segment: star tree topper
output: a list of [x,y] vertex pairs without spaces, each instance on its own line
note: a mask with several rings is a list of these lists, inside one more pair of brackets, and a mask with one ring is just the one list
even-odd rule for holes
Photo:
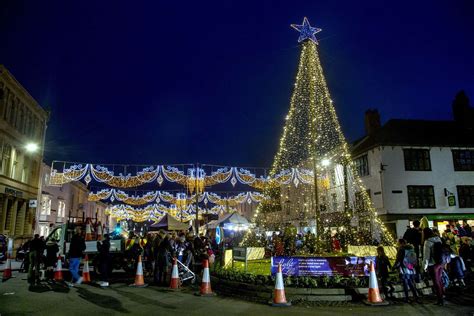
[[311,40],[312,41],[317,44],[318,44],[318,42],[315,36],[315,34],[320,32],[323,29],[312,27],[310,25],[308,20],[305,16],[302,25],[292,24],[291,23],[291,27],[300,32],[300,35],[297,42],[301,42],[307,39]]

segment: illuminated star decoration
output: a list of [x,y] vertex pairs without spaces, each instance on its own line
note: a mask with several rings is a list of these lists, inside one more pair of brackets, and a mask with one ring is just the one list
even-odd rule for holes
[[308,20],[305,16],[302,25],[291,24],[291,27],[300,32],[300,35],[297,42],[301,42],[307,39],[308,39],[312,41],[317,44],[318,44],[318,42],[315,36],[315,34],[321,31],[322,31],[322,29],[313,27],[312,28]]

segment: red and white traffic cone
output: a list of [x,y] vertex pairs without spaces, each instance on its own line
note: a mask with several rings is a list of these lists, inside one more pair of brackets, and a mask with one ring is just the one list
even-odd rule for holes
[[4,270],[3,273],[2,281],[5,281],[11,278],[12,278],[12,274],[11,261],[10,255],[8,253],[7,258],[6,265]]
[[134,284],[129,285],[129,286],[134,287],[145,287],[149,285],[144,282],[143,269],[141,255],[139,255],[138,260],[137,268],[136,273],[135,280]]
[[90,283],[91,281],[89,265],[88,257],[87,253],[85,256],[83,269],[82,274],[82,279],[83,277],[82,283]]
[[173,258],[173,263],[171,277],[170,285],[170,289],[177,290],[180,288],[180,281],[179,276],[177,263],[177,259],[175,258]]
[[277,307],[286,307],[291,306],[291,302],[287,302],[284,287],[281,262],[278,265],[278,270],[276,274],[275,289],[274,287],[273,299],[270,303],[272,306]]
[[86,230],[85,239],[86,241],[90,241],[93,240],[91,228],[90,219],[87,219],[86,222]]
[[62,266],[62,262],[61,257],[59,254],[57,264],[54,270],[54,280],[57,281],[63,281]]
[[370,261],[370,268],[369,285],[368,296],[367,300],[362,301],[367,305],[376,305],[380,306],[382,305],[386,305],[390,304],[386,301],[383,301],[380,294],[376,275],[374,267],[373,261]]
[[203,272],[202,281],[200,289],[200,292],[196,293],[196,295],[201,296],[213,296],[217,295],[213,292],[212,293],[211,285],[209,269],[209,264],[208,259],[204,259],[203,262]]

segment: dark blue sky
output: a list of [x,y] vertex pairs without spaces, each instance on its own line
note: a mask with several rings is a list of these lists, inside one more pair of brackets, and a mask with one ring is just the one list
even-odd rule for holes
[[46,159],[109,163],[176,163],[195,162],[249,166],[269,166],[277,149],[295,78],[299,58],[298,33],[288,26],[292,23],[300,24],[306,15],[312,25],[324,29],[319,33],[321,58],[330,90],[346,137],[353,140],[363,135],[363,113],[368,108],[378,108],[384,121],[391,118],[451,119],[451,100],[461,88],[474,100],[474,6],[471,1],[391,1],[390,5],[382,1],[320,1],[35,1],[3,0],[0,4],[0,60],[38,101],[52,112],[47,134]]

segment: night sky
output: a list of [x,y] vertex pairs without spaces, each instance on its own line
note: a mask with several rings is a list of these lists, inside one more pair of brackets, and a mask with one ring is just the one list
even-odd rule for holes
[[363,114],[367,108],[378,108],[384,121],[395,118],[451,119],[451,103],[457,91],[463,88],[474,101],[474,6],[472,1],[390,1],[390,5],[383,1],[330,1],[135,1],[37,1],[1,0],[0,5],[0,60],[43,107],[52,110],[47,132],[46,159],[101,163],[157,164],[197,162],[252,167],[268,167],[273,162],[288,107],[299,59],[298,33],[289,26],[307,17],[312,25],[324,29],[318,34],[322,64],[344,133],[350,141],[364,135]]

